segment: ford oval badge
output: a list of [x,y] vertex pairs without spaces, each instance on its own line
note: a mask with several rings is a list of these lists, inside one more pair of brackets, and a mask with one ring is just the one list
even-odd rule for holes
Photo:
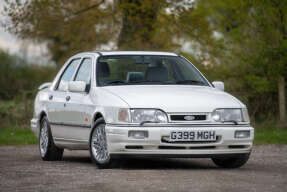
[[184,119],[188,121],[191,121],[195,119],[195,116],[191,115],[186,115],[188,116],[184,116]]

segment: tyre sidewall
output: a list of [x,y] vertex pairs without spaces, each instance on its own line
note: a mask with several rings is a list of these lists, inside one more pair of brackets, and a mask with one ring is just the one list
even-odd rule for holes
[[[39,140],[39,145],[40,155],[43,160],[47,160],[48,158],[49,149],[51,145],[51,136],[50,125],[48,120],[47,117],[43,117],[43,119],[41,121],[40,125]],[[48,137],[48,143],[46,151],[44,155],[42,155],[41,150],[40,143],[40,139],[42,130],[42,126],[45,121],[47,125]]]
[[[109,155],[109,159],[105,162],[104,163],[100,162],[95,159],[94,154],[92,150],[92,142],[91,144],[92,140],[93,132],[97,129],[99,125],[104,124],[105,126],[105,122],[103,118],[98,118],[100,119],[96,120],[93,126],[92,130],[90,134],[89,143],[89,150],[92,161],[92,162],[96,164],[98,168],[108,168],[110,166],[111,162],[111,158]],[[106,140],[107,142],[107,137]],[[108,143],[107,144],[108,146]]]

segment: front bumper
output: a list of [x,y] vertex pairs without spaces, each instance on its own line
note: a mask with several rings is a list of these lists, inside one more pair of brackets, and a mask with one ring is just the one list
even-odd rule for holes
[[[214,127],[208,126],[193,126],[183,125],[177,126],[177,125],[165,127],[157,126],[123,126],[106,124],[106,132],[108,144],[108,149],[111,155],[119,155],[160,156],[183,157],[210,157],[224,155],[224,156],[231,155],[238,155],[246,153],[250,153],[252,148],[254,135],[254,129],[249,126],[218,126]],[[164,139],[169,138],[170,131],[182,131],[188,130],[197,131],[201,130],[208,131],[216,131],[217,140],[213,142],[184,142],[170,143]],[[137,130],[143,130],[148,131],[148,138],[137,139],[127,136],[130,130],[134,131]],[[250,131],[250,137],[246,138],[235,138],[235,130],[242,130]]]
[[30,126],[32,131],[34,132],[35,136],[39,137],[39,130],[40,122],[38,118],[34,118],[30,120]]

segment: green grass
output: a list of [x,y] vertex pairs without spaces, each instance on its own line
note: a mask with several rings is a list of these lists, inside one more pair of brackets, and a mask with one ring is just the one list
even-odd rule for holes
[[[7,129],[0,129],[0,146],[7,145],[18,145],[35,144],[37,143],[37,139],[34,135],[34,134],[30,129],[26,128],[11,128]],[[255,128],[255,135],[254,144],[258,145],[261,144],[287,144],[287,129],[267,128]]]
[[269,128],[255,128],[255,135],[254,144],[287,144],[287,129]]
[[10,128],[8,129],[0,129],[0,146],[7,145],[20,145],[35,144],[37,143],[37,139],[36,137],[30,129],[18,129]]

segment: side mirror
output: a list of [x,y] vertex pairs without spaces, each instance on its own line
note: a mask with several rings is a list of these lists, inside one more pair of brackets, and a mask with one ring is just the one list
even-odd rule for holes
[[48,88],[53,84],[51,82],[47,82],[45,83],[44,83],[38,87],[38,90],[42,90],[43,89]]
[[86,88],[86,83],[83,81],[70,81],[68,84],[68,91],[73,92],[85,92]]
[[224,91],[224,83],[221,81],[216,81],[212,82],[212,83],[216,89],[223,91]]

